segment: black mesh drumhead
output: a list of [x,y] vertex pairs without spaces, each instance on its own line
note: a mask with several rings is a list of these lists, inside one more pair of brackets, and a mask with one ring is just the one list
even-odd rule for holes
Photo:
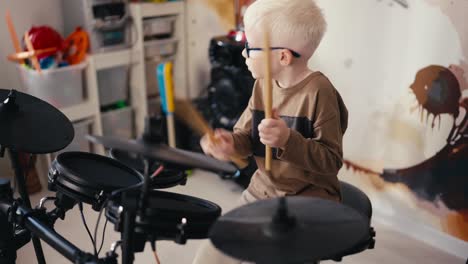
[[[150,187],[153,189],[159,189],[168,188],[176,186],[180,184],[185,185],[186,179],[187,178],[185,173],[183,170],[179,170],[171,169],[166,167],[155,177],[151,177]],[[112,149],[110,152],[110,156],[115,159],[121,162],[129,167],[134,169],[143,174],[144,172],[144,163],[142,159],[138,158],[138,155],[134,155],[130,153],[116,149]],[[150,168],[150,173],[151,173],[157,170],[160,164],[152,160],[149,160]]]
[[142,181],[142,176],[134,170],[115,160],[110,158],[90,153],[76,152],[68,152],[60,154],[57,158],[57,162],[63,170],[59,173],[63,176],[95,188],[101,188],[105,190],[112,190],[132,186]]

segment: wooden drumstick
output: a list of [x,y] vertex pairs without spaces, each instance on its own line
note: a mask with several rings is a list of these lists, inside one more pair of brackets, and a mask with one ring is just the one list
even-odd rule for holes
[[[271,73],[270,62],[271,64],[270,57],[270,38],[268,30],[267,31],[265,27],[264,34],[264,46],[263,48],[264,52],[265,64],[264,87],[264,104],[265,118],[272,118],[272,84]],[[266,171],[271,171],[272,154],[272,150],[270,146],[265,145],[265,167]]]
[[[215,133],[208,123],[202,116],[195,108],[191,103],[185,100],[176,100],[176,104],[177,106],[175,111],[176,115],[196,132],[202,136],[205,134],[207,134],[211,141],[216,144],[219,144],[219,140],[215,137]],[[238,168],[244,168],[249,164],[246,160],[241,157],[237,155],[233,155],[228,158],[234,163],[235,163]]]
[[[11,18],[11,15],[9,11],[7,11],[6,14],[6,19],[7,25],[10,35],[11,40],[15,49],[16,53],[18,53],[22,51],[19,40],[18,39],[14,26],[13,22]],[[24,63],[24,60],[20,60],[20,63]]]
[[[27,49],[29,52],[33,52],[34,54],[34,48],[30,39],[29,36],[28,32],[26,31],[24,35],[24,38]],[[33,67],[39,72],[37,73],[41,74],[41,68],[38,60],[36,56],[36,55],[33,54],[32,58],[31,56],[31,60]]]
[[10,54],[7,58],[11,61],[18,62],[22,63],[25,59],[33,58],[31,57],[36,56],[43,54],[44,53],[53,52],[57,51],[57,48],[45,48],[47,49],[42,49],[38,50],[21,52]]

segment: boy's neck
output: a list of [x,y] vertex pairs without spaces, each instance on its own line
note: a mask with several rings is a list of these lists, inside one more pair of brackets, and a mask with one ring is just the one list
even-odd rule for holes
[[276,75],[274,79],[277,83],[279,87],[284,88],[288,88],[293,86],[299,83],[312,73],[313,71],[308,68],[306,64],[301,66],[297,65],[296,67],[291,66],[284,69]]

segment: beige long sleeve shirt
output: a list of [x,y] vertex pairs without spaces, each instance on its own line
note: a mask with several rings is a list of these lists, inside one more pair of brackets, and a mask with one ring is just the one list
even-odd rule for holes
[[313,72],[299,83],[291,87],[283,88],[279,87],[277,83],[273,82],[273,106],[292,131],[284,149],[273,149],[272,169],[268,173],[264,167],[265,147],[259,140],[258,126],[264,117],[262,79],[256,82],[248,105],[235,126],[233,135],[236,150],[239,155],[246,156],[254,155],[258,168],[252,177],[248,190],[257,198],[261,199],[289,195],[302,195],[315,196],[335,200],[340,200],[340,192],[337,174],[342,165],[342,140],[347,126],[348,112],[340,95],[328,79],[320,72]]

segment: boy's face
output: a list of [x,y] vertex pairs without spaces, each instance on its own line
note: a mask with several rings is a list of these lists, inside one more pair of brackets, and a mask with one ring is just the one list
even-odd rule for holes
[[[265,66],[264,65],[265,60],[263,51],[254,50],[250,50],[248,55],[245,48],[242,53],[243,56],[246,60],[246,64],[249,70],[252,74],[253,78],[260,79],[264,77]],[[263,34],[257,30],[249,28],[245,28],[245,33],[249,48],[263,48]],[[271,63],[271,72],[273,78],[276,71],[277,72],[279,67],[278,62],[274,60],[274,54],[272,51],[271,56],[272,56]]]

